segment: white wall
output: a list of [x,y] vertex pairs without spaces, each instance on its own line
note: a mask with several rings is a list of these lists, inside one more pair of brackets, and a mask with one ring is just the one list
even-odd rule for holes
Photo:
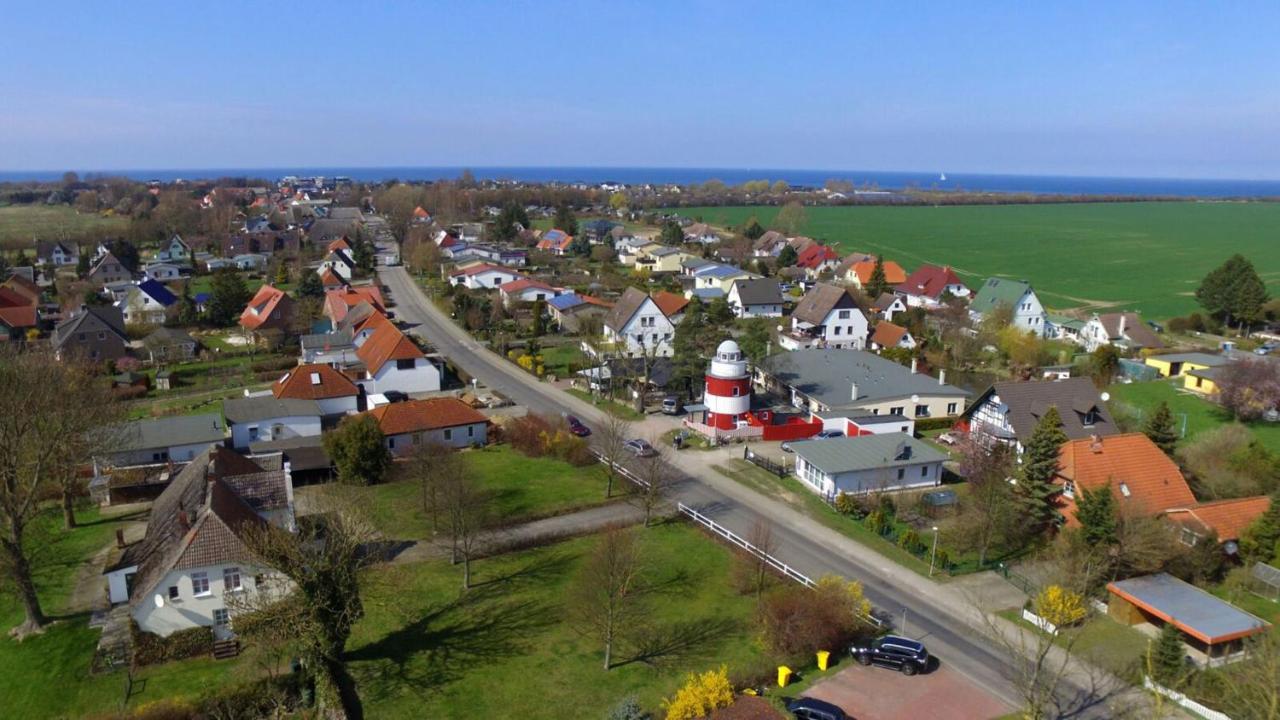
[[352,413],[357,412],[357,400],[356,396],[347,396],[345,397],[328,398],[317,400],[322,415],[334,415]]
[[[146,590],[132,611],[132,616],[142,630],[166,637],[176,631],[199,626],[214,626],[213,610],[228,607],[224,583],[224,570],[230,565],[215,565],[205,567],[170,571],[153,587]],[[197,572],[207,572],[209,580],[209,593],[198,597],[193,594],[191,575]],[[262,570],[246,566],[239,566],[243,591],[255,590],[254,574],[261,574]],[[178,586],[178,597],[176,601],[169,600],[168,587]],[[158,594],[164,598],[163,607],[157,607],[154,598]]]
[[[639,355],[643,352],[654,352],[654,347],[658,356],[670,356],[673,352],[671,345],[674,334],[674,326],[651,299],[646,299],[640,308],[627,324],[622,334],[625,339],[628,355]],[[606,341],[619,342],[618,335],[606,327]],[[643,336],[643,344],[635,338],[638,334]]]
[[[321,432],[321,422],[319,416],[288,416],[231,424],[232,446],[238,449],[248,448],[252,443],[291,438],[319,436]],[[257,436],[253,437],[252,430],[257,429]],[[281,426],[279,431],[275,430],[277,425]]]
[[[868,327],[868,323],[861,311],[855,308],[833,310],[824,320],[824,337],[829,347],[840,348],[864,349],[866,342]],[[848,317],[840,317],[843,312]]]
[[[133,465],[163,462],[167,459],[177,462],[188,462],[212,445],[221,443],[207,442],[166,447],[148,448],[119,452],[112,455],[113,462],[119,465]],[[167,453],[167,457],[156,457],[156,453]]]
[[387,448],[396,456],[411,455],[418,445],[429,443],[438,443],[457,448],[464,448],[487,442],[487,423],[476,423],[468,425],[416,433],[406,433],[386,437]]
[[116,604],[127,602],[129,598],[126,576],[134,574],[138,571],[138,566],[134,565],[120,569],[107,574],[109,597],[110,604]]
[[938,461],[840,473],[830,476],[811,466],[801,457],[797,455],[795,470],[797,476],[807,488],[830,499],[843,492],[857,494],[875,491],[893,490],[940,485],[942,463]]
[[374,377],[357,382],[365,387],[367,393],[384,393],[391,390],[397,390],[408,393],[434,392],[441,389],[441,374],[438,368],[426,358],[417,358],[413,369],[398,370],[396,360],[387,361]]

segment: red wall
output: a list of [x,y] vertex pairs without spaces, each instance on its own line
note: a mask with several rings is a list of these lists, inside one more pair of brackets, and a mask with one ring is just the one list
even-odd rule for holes
[[739,396],[746,396],[750,395],[750,387],[749,378],[745,377],[738,379],[728,379],[706,376],[706,394],[722,397],[735,397],[732,390],[736,387],[739,391]]
[[762,439],[766,441],[777,441],[796,440],[811,437],[821,431],[823,426],[822,421],[808,422],[790,423],[782,425],[770,425],[764,426]]

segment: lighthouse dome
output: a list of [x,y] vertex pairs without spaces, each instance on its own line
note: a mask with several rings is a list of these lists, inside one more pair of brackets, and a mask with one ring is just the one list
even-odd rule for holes
[[742,354],[739,346],[734,340],[724,340],[718,347],[716,353],[716,358],[720,360],[731,361],[736,361],[741,359]]

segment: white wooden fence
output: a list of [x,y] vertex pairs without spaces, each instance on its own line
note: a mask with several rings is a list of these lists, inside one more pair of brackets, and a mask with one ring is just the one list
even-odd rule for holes
[[1164,687],[1156,683],[1148,676],[1144,676],[1144,688],[1171,700],[1178,705],[1207,720],[1233,720],[1226,714],[1209,708],[1191,699],[1184,694]]

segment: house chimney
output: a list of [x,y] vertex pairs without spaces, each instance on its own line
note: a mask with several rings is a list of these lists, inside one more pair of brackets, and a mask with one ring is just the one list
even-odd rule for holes
[[124,537],[124,532],[123,528],[119,528],[115,530],[116,548],[124,548],[126,544]]
[[911,360],[911,364],[910,366],[912,375],[918,373],[918,359],[914,357]]
[[180,510],[178,514],[178,521],[180,526],[184,532],[190,529],[190,518],[186,510]]
[[851,383],[851,400],[857,401],[858,397],[858,389],[856,383]]
[[1099,454],[1103,452],[1103,444],[1100,436],[1096,434],[1092,434],[1090,437],[1090,449],[1092,453]]
[[939,385],[945,385],[945,369],[939,371],[939,375],[938,379]]

